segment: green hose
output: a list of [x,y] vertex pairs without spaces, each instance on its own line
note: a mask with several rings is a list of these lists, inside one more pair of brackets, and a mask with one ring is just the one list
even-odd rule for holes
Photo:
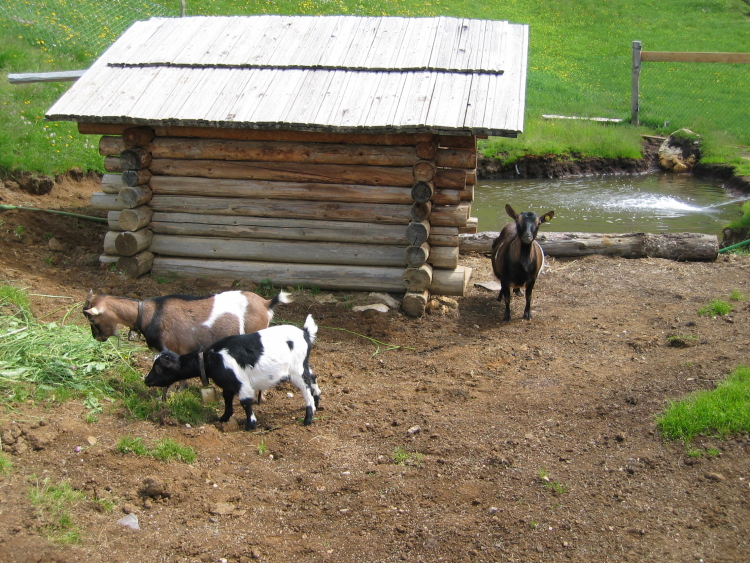
[[72,217],[85,220],[103,223],[107,223],[109,219],[104,218],[89,216],[73,213],[55,210],[38,208],[21,206],[7,205],[0,205],[0,210],[17,210],[40,211]]
[[731,245],[727,247],[722,248],[718,250],[719,254],[736,248],[750,244],[750,239],[749,239],[742,242]]

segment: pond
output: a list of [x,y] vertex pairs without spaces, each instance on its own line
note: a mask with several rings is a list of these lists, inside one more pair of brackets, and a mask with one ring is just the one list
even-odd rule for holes
[[542,229],[553,232],[591,232],[614,233],[639,232],[659,233],[672,232],[688,232],[714,234],[721,238],[721,230],[728,222],[739,217],[741,202],[750,199],[750,195],[732,194],[724,189],[722,182],[697,178],[693,176],[661,173],[640,175],[605,176],[561,179],[509,180],[478,180],[471,214],[479,219],[478,231],[497,231],[510,220],[503,207],[509,202],[517,212],[534,211],[540,214],[550,210],[556,211],[553,220]]

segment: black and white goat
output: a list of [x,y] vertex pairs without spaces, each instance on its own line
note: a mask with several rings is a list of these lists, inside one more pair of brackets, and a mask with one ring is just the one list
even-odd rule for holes
[[526,303],[523,318],[527,320],[531,319],[531,298],[536,279],[544,264],[544,253],[536,238],[540,225],[551,220],[555,211],[549,211],[541,217],[533,212],[516,213],[510,205],[506,204],[505,209],[507,213],[514,221],[505,225],[500,234],[493,242],[491,259],[494,273],[501,283],[501,289],[497,300],[505,300],[506,307],[503,321],[509,321],[511,317],[510,305],[512,288],[516,294],[520,294],[520,288],[525,288]]
[[251,333],[268,327],[276,305],[289,302],[289,295],[282,291],[270,301],[252,292],[230,291],[204,297],[181,295],[170,295],[142,300],[128,299],[89,291],[83,312],[90,323],[93,337],[97,340],[103,342],[116,333],[118,325],[130,327],[131,333],[142,333],[149,348],[157,352],[171,351],[182,355],[230,335]]
[[245,430],[256,429],[257,421],[252,408],[256,392],[266,390],[283,381],[288,381],[300,390],[306,405],[304,424],[309,425],[319,404],[321,392],[315,376],[309,366],[310,350],[318,329],[311,315],[307,315],[303,330],[291,325],[278,325],[249,334],[226,337],[203,349],[181,355],[165,352],[157,356],[145,382],[149,386],[167,387],[179,381],[196,377],[213,380],[223,391],[225,410],[219,421],[226,422],[233,415],[233,397],[237,394],[247,416]]

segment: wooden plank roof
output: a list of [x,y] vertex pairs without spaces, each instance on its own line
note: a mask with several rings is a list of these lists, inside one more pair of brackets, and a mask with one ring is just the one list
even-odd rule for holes
[[47,120],[247,128],[277,128],[316,131],[433,132],[515,136],[523,130],[528,39],[528,26],[499,21],[439,17],[427,18],[333,16],[268,16],[157,18],[133,24],[47,112]]

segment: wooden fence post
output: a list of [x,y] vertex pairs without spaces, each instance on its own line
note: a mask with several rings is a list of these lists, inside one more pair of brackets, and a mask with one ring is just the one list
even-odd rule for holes
[[641,68],[641,55],[642,45],[640,41],[632,41],[632,72],[631,95],[631,125],[639,125],[639,79]]

